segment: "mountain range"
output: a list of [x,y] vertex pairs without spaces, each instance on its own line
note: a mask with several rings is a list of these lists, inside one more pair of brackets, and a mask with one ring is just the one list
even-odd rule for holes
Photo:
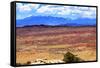
[[69,19],[65,18],[67,19],[61,17],[57,17],[47,16],[30,16],[32,17],[28,17],[23,19],[17,19],[16,21],[16,25],[17,27],[21,27],[29,25],[42,25],[40,24],[44,25],[48,25],[51,26],[49,25],[54,26],[95,26],[96,24],[96,19],[84,18],[75,19],[73,20]]

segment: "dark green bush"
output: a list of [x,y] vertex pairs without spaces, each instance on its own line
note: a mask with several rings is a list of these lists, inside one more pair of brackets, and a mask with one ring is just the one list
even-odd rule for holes
[[63,62],[64,61],[66,63],[70,63],[79,62],[83,61],[78,57],[77,57],[73,54],[69,52],[67,52],[64,56]]

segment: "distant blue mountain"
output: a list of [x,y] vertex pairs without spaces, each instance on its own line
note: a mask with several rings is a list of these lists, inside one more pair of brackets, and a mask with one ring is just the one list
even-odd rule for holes
[[56,25],[63,26],[95,26],[96,24],[96,19],[82,18],[74,20],[68,19],[63,18],[59,17],[45,16],[30,16],[32,17],[23,18],[25,19],[16,20],[16,24],[18,28],[19,27],[30,25],[41,25],[41,24],[45,25],[49,25],[56,26]]

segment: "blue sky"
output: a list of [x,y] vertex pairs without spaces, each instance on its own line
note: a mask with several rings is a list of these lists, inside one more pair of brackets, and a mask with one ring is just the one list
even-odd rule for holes
[[73,24],[88,25],[93,25],[95,24],[96,26],[96,8],[94,7],[88,7],[72,6],[57,5],[53,5],[39,4],[35,4],[21,3],[17,3],[16,6],[17,6],[16,9],[16,20],[17,26],[33,25],[45,24],[47,25],[51,24],[55,25],[66,24],[71,23],[69,24]]
[[92,19],[96,18],[96,8],[94,7],[84,7],[70,6],[65,6],[53,5],[49,5],[35,4],[28,4],[22,3],[24,4],[20,3],[15,4],[17,5],[16,9],[17,13],[16,18],[18,19],[22,19],[32,16],[46,16],[61,17],[67,19],[72,19],[72,20],[80,18],[88,18]]

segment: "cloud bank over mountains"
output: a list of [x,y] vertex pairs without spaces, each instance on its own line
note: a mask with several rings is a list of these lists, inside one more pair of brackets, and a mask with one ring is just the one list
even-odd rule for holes
[[72,20],[80,18],[92,18],[90,19],[96,18],[96,8],[94,7],[87,7],[73,6],[64,6],[54,5],[50,5],[36,4],[26,4],[19,3],[15,4],[17,5],[16,9],[17,13],[17,19],[22,19],[32,16],[50,16],[57,17],[61,17],[67,19],[65,18],[69,19],[73,19]]

